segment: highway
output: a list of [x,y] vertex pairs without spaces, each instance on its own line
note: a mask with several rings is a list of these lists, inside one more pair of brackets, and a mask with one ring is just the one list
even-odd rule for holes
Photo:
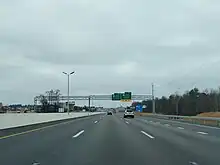
[[0,164],[3,165],[89,165],[162,165],[220,165],[220,129],[208,127],[202,127],[181,123],[145,117],[136,117],[133,119],[122,119],[123,113],[118,113],[111,116],[103,115],[92,116],[87,118],[77,119],[36,130],[4,137],[0,137]]

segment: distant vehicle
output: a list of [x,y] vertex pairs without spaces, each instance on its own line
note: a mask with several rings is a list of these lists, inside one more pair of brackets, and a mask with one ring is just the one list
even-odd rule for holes
[[89,108],[91,109],[91,111],[95,112],[96,110],[96,108],[94,107]]
[[126,109],[124,113],[124,118],[125,118],[129,117],[134,118],[134,113],[132,109]]
[[112,113],[113,112],[109,111],[108,110],[107,115],[112,115]]
[[125,107],[118,107],[117,110],[119,112],[125,112],[126,108],[125,110]]

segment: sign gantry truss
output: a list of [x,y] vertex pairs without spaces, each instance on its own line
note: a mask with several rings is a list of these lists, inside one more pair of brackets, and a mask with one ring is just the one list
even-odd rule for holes
[[[112,95],[90,95],[88,96],[69,96],[69,101],[84,100],[101,100],[112,101]],[[151,94],[144,94],[140,95],[140,94],[138,95],[131,95],[131,99],[132,101],[143,100],[152,100],[152,98],[153,98]],[[54,102],[64,102],[68,100],[68,96],[45,96],[44,95],[45,99],[50,100]],[[40,96],[36,96],[34,99],[34,103],[36,106],[39,101],[40,103],[41,98]]]

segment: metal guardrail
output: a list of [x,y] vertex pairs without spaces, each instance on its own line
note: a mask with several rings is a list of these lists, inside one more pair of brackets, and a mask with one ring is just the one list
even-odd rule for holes
[[169,115],[153,114],[149,114],[148,116],[162,119],[173,120],[185,122],[194,124],[198,124],[211,126],[220,127],[220,118],[212,117],[206,117],[190,116],[183,116]]

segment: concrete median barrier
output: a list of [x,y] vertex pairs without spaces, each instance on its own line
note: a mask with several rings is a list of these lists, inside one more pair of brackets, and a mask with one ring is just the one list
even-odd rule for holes
[[91,113],[92,112],[88,113],[70,113],[69,115],[64,113],[54,113],[48,114],[50,113],[44,114],[37,113],[27,114],[8,114],[0,115],[0,139],[5,138],[18,134],[23,134],[23,133],[35,131],[43,128],[52,126],[63,123],[82,118],[84,118],[95,115],[99,115],[103,113],[99,112],[95,112]]
[[63,113],[32,113],[14,114],[1,114],[0,117],[0,129],[5,129],[10,128],[23,126],[37,124],[42,123],[55,121],[60,120],[71,119],[81,117],[95,115],[103,113],[101,112],[89,112],[91,113],[85,112],[81,112],[77,113],[69,113],[71,114]]

